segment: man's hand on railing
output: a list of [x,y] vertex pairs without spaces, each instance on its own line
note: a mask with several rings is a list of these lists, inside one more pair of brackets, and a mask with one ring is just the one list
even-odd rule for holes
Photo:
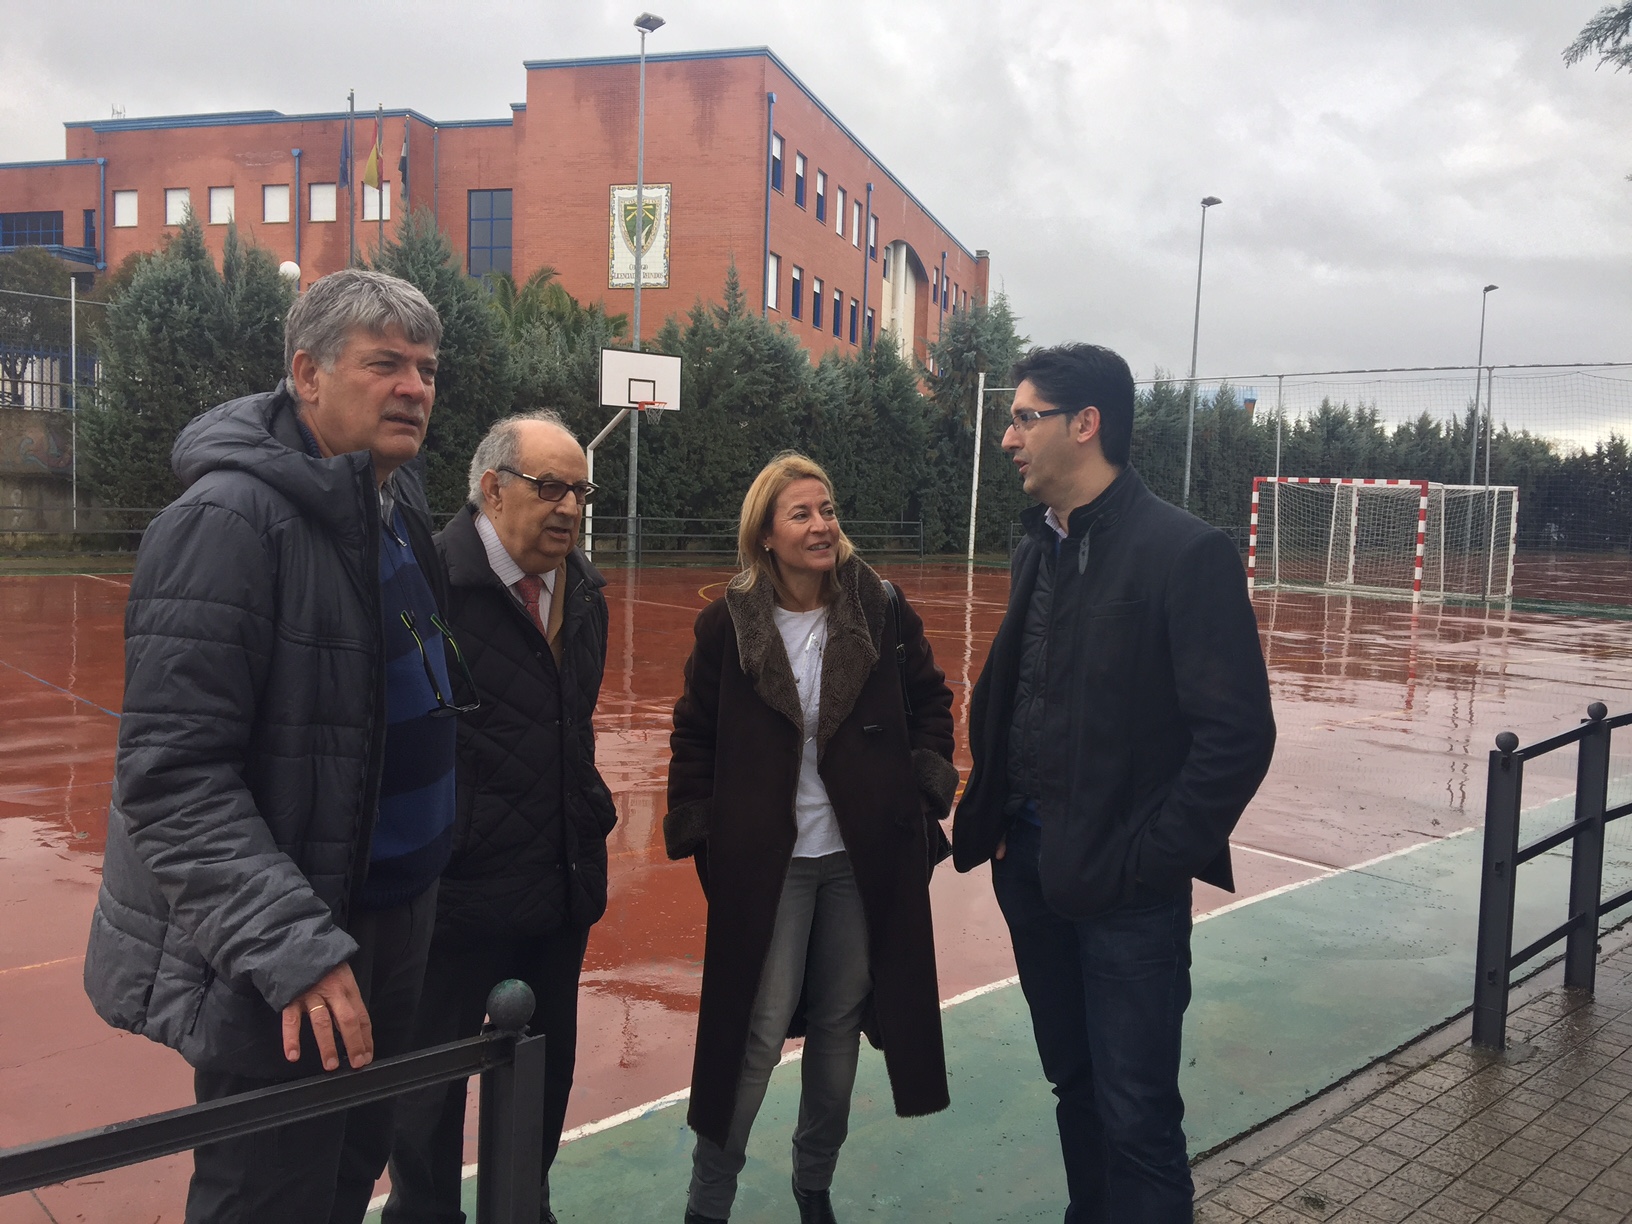
[[334,1071],[340,1066],[335,1034],[340,1036],[352,1068],[360,1068],[372,1061],[374,1048],[371,1021],[349,964],[343,962],[327,973],[315,984],[282,1010],[282,1024],[285,1055],[288,1061],[295,1062],[300,1058],[302,1017],[309,1020],[325,1070]]

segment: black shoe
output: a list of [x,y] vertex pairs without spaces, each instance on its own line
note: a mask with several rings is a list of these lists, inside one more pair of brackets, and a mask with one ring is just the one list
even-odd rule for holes
[[540,1224],[559,1224],[556,1216],[547,1208],[545,1208],[540,1219]]
[[799,1211],[801,1224],[836,1224],[828,1189],[814,1190],[802,1190],[795,1181],[792,1186],[793,1192]]
[[685,1213],[683,1224],[728,1224],[727,1221],[704,1216],[688,1208]]

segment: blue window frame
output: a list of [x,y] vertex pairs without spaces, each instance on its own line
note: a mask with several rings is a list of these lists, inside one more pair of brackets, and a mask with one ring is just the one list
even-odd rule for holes
[[94,250],[97,246],[97,209],[83,209],[83,246],[87,249]]
[[792,318],[797,319],[802,318],[803,308],[803,269],[794,264],[791,269],[790,302],[790,313]]
[[856,344],[858,340],[859,305],[855,299],[851,299],[849,311],[849,340],[850,344]]
[[491,272],[512,273],[512,192],[509,188],[468,191],[469,212],[467,253],[469,275],[480,278]]
[[806,206],[806,194],[807,160],[804,154],[796,152],[795,163],[795,189],[794,194],[795,204],[802,209]]
[[832,310],[832,333],[835,338],[841,337],[842,333],[843,307],[843,295],[841,290],[835,289],[833,293]]
[[51,212],[34,212],[0,213],[0,247],[47,246],[64,246],[63,220],[64,215],[61,211]]
[[771,152],[771,186],[779,192],[783,190],[784,170],[784,141],[782,135],[773,133]]
[[814,278],[811,301],[812,305],[811,324],[815,330],[820,331],[823,326],[824,286],[821,278]]
[[819,169],[816,174],[815,209],[815,217],[818,222],[825,222],[827,215],[827,177],[826,172]]

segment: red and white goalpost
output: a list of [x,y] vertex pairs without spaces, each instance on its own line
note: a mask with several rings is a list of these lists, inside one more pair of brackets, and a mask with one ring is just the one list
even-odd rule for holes
[[1247,566],[1249,586],[1347,590],[1409,598],[1510,599],[1517,520],[1517,489],[1510,486],[1450,486],[1424,480],[1347,478],[1257,477],[1253,482]]

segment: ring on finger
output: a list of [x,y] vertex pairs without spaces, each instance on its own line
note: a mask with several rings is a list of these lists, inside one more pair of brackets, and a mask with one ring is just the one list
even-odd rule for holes
[[320,1010],[328,1011],[326,1004],[319,1002],[308,1007],[307,1011],[308,1017]]

